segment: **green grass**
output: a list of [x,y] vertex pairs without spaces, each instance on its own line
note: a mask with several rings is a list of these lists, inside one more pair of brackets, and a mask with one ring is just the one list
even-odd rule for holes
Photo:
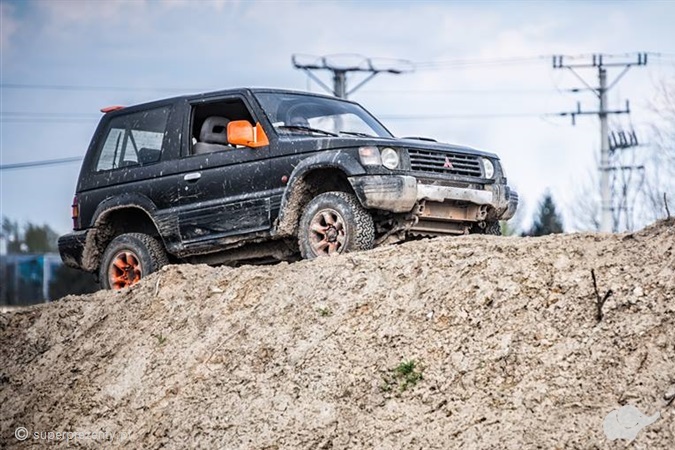
[[420,381],[423,379],[422,370],[417,362],[412,360],[402,362],[397,366],[389,371],[389,375],[383,377],[383,382],[379,389],[383,392],[391,392],[394,386],[398,386],[400,392],[403,392],[415,386]]
[[162,335],[161,333],[159,334],[152,334],[153,337],[157,340],[157,344],[161,346],[165,344],[167,340],[167,337]]
[[327,307],[321,307],[323,308],[318,308],[317,311],[321,317],[327,317],[332,315],[332,311]]

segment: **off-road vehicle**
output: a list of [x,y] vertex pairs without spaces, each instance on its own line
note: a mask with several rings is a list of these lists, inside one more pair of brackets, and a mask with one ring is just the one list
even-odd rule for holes
[[58,239],[61,257],[67,265],[98,274],[102,287],[118,289],[130,285],[169,262],[187,262],[215,264],[328,256],[418,237],[474,233],[499,234],[499,221],[513,217],[519,196],[509,188],[497,155],[422,138],[397,138],[359,104],[322,95],[270,89],[238,89],[168,99],[134,106],[106,108],[84,158],[72,208],[73,232]]

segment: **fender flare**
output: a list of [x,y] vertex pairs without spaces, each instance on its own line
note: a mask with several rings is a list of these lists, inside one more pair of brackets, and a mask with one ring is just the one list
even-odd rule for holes
[[101,236],[99,227],[108,215],[113,212],[122,209],[135,209],[144,212],[152,223],[162,240],[163,245],[167,245],[160,231],[153,213],[157,209],[152,201],[144,195],[133,193],[110,197],[101,202],[96,209],[92,218],[92,226],[86,238],[82,256],[82,266],[85,270],[93,272],[98,269],[100,256],[104,250],[102,244],[106,239],[105,235]]
[[92,217],[92,226],[95,227],[99,225],[104,216],[115,210],[125,208],[127,207],[139,209],[146,213],[158,230],[153,214],[157,209],[153,202],[149,198],[144,195],[136,193],[126,193],[116,196],[107,198],[100,203],[96,209]]
[[297,201],[298,196],[302,197],[303,191],[303,187],[302,183],[306,176],[314,170],[327,169],[334,169],[340,171],[347,177],[367,174],[365,169],[358,159],[353,156],[351,152],[344,150],[336,150],[332,151],[325,151],[302,160],[295,168],[291,174],[286,188],[283,194],[280,206],[279,215],[273,234],[280,236],[293,235],[300,213],[298,208],[289,208],[290,205]]

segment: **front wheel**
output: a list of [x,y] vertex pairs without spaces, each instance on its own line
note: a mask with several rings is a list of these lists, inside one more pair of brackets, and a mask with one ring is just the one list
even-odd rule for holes
[[501,236],[502,234],[501,225],[499,221],[491,221],[493,222],[488,222],[486,227],[485,230],[485,234],[492,235]]
[[319,195],[308,203],[301,218],[298,233],[299,245],[302,257],[306,259],[313,259],[317,257],[331,256],[352,251],[371,249],[374,245],[375,231],[372,215],[362,207],[355,195],[342,192],[328,192]]
[[500,221],[490,221],[485,223],[482,227],[477,224],[475,224],[471,227],[470,232],[472,234],[479,234],[494,235],[501,236],[502,234]]
[[142,233],[128,233],[117,236],[110,242],[103,256],[99,270],[99,279],[103,288],[117,290],[136,284],[142,278],[158,270],[168,263],[168,257],[162,245],[157,239]]

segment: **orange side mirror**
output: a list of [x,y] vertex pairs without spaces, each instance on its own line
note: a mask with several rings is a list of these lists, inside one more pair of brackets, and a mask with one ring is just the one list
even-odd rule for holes
[[255,127],[245,120],[239,120],[235,121],[230,121],[227,126],[228,142],[233,145],[241,145],[253,148],[263,147],[269,145],[269,140],[260,123],[257,123]]

